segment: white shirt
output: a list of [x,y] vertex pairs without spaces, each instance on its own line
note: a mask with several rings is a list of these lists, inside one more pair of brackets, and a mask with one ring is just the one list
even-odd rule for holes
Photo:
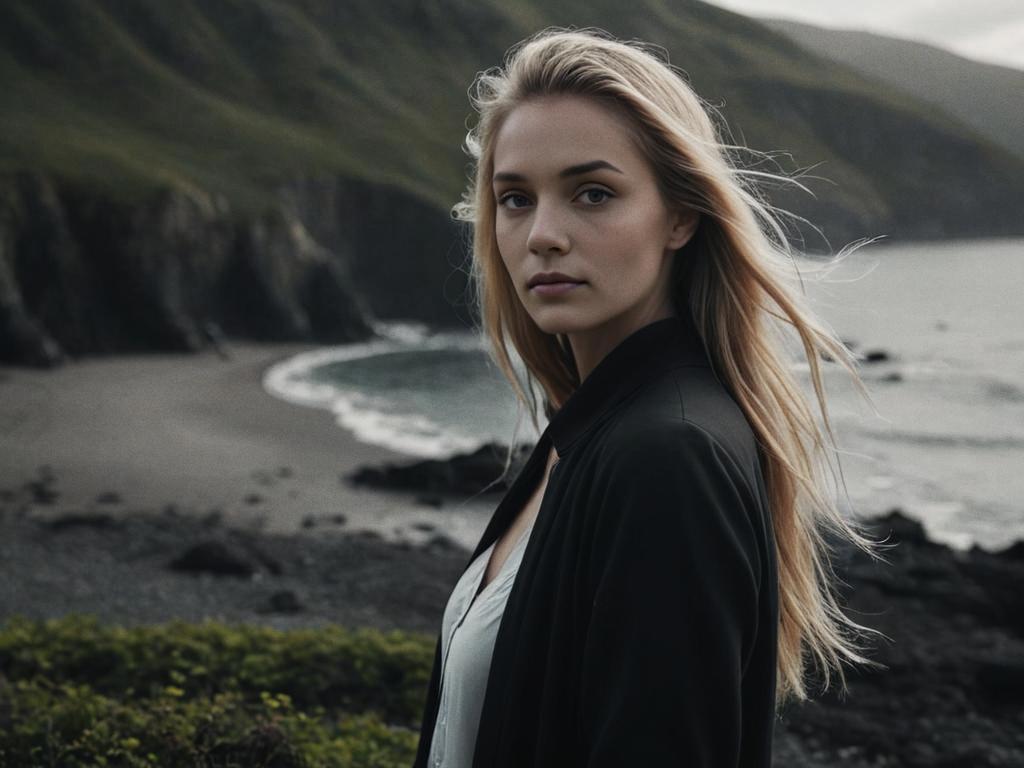
[[470,768],[494,644],[505,605],[533,527],[533,522],[522,533],[498,573],[474,600],[497,540],[479,555],[466,570],[453,590],[444,613],[442,631],[442,666],[439,708],[432,739],[428,764],[434,768]]

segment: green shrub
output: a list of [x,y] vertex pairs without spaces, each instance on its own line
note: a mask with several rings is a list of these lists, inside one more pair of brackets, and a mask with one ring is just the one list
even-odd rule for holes
[[101,625],[94,617],[76,615],[43,622],[14,617],[0,629],[0,766],[274,766],[408,766],[413,760],[434,648],[434,638],[394,631],[331,626],[323,629],[282,631],[269,628],[175,621],[165,625],[128,628]]

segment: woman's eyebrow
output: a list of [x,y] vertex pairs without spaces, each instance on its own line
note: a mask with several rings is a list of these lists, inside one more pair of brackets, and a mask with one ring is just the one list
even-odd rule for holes
[[[595,160],[584,163],[571,166],[564,169],[558,174],[560,178],[566,178],[571,176],[584,174],[599,169],[607,169],[619,173],[623,173],[622,171],[607,161],[601,160]],[[492,178],[494,182],[500,181],[521,182],[526,180],[522,174],[507,171],[495,173]]]

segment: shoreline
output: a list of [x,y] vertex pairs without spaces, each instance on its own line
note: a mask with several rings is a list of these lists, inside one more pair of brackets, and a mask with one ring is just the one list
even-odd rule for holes
[[[81,358],[57,369],[0,367],[0,505],[24,515],[47,516],[72,512],[121,514],[160,513],[170,509],[187,514],[220,516],[225,525],[284,533],[299,531],[310,519],[344,517],[347,530],[373,532],[385,540],[423,542],[425,538],[415,522],[442,527],[451,514],[415,502],[409,494],[353,487],[342,478],[363,465],[407,461],[410,457],[383,447],[360,442],[324,411],[284,401],[263,390],[262,377],[267,368],[298,353],[322,347],[313,343],[230,343],[226,361],[210,350],[192,354],[154,353]],[[455,537],[465,543],[478,533],[453,524]],[[479,520],[479,533],[487,522]]]
[[[330,411],[278,397],[262,387],[268,369],[298,354],[325,349],[309,342],[229,342],[225,360],[209,348],[197,353],[139,353],[81,357],[53,370],[0,365],[0,506],[42,516],[73,511],[121,513],[161,512],[169,508],[186,514],[219,515],[227,525],[294,533],[315,520],[344,517],[349,530],[373,532],[388,541],[424,544],[430,531],[440,530],[469,550],[476,545],[498,500],[493,496],[448,498],[437,504],[401,488],[357,486],[345,479],[358,469],[415,463],[422,460],[389,447],[362,442],[350,431],[338,425]],[[943,501],[924,502],[904,493],[873,492],[872,483],[895,480],[885,468],[850,457],[842,468],[865,487],[846,513],[871,518],[894,506],[907,509],[927,527],[932,537],[964,552],[979,539],[965,533],[945,534],[919,506],[942,507]],[[986,541],[983,546],[998,548],[1001,542]]]

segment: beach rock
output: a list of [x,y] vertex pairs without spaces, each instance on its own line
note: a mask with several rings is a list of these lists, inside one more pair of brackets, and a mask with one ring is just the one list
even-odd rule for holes
[[268,600],[268,607],[271,612],[284,613],[297,613],[303,611],[304,607],[295,592],[291,590],[282,590],[272,594]]
[[[992,553],[997,557],[1007,561],[1024,565],[1024,540],[1017,540],[1006,548]],[[983,555],[987,551],[973,544],[969,552],[973,556]]]
[[285,572],[280,560],[269,553],[264,547],[253,542],[249,536],[242,540],[246,549],[272,576],[280,576]]
[[884,515],[873,518],[868,523],[869,527],[873,529],[877,535],[884,535],[887,543],[909,542],[917,545],[926,546],[932,544],[922,523],[914,518],[908,516],[899,508],[892,508]]
[[63,514],[47,521],[48,528],[53,531],[60,531],[75,527],[108,528],[116,524],[115,518],[111,514],[103,513],[85,512]]
[[380,541],[381,542],[385,541],[384,537],[381,534],[374,530],[368,529],[363,529],[350,534],[360,540]]
[[886,362],[891,360],[891,356],[888,351],[881,349],[873,349],[864,352],[861,357],[861,361],[868,363]]
[[256,470],[251,473],[251,477],[258,483],[265,486],[272,486],[276,482],[271,473],[265,470]]
[[881,553],[889,563],[876,562],[858,549],[846,546],[837,558],[840,604],[848,616],[885,636],[869,635],[860,642],[870,648],[869,658],[887,668],[847,667],[848,692],[843,696],[837,686],[805,703],[787,705],[784,715],[787,729],[806,739],[815,738],[831,755],[855,747],[868,764],[887,755],[899,766],[1024,765],[1024,644],[1024,564],[1016,559],[1024,540],[996,553],[977,547],[963,553],[929,539],[923,526],[898,510],[864,521],[870,536],[892,546]]
[[26,483],[25,488],[29,491],[33,503],[43,505],[51,505],[59,498],[60,494],[53,487],[56,479],[51,476],[42,476]]
[[458,454],[445,459],[431,459],[402,464],[386,463],[381,467],[361,467],[344,478],[352,485],[434,494],[457,495],[471,495],[479,493],[498,494],[507,491],[510,481],[517,473],[530,454],[533,447],[527,444],[520,445],[514,450],[509,472],[503,477],[505,455],[508,449],[497,442],[485,444],[470,454]]
[[425,550],[433,554],[440,553],[449,553],[461,551],[462,547],[452,538],[444,534],[436,534],[429,539],[424,546]]
[[211,540],[201,542],[191,547],[169,564],[170,569],[191,573],[208,573],[219,575],[239,576],[249,578],[255,574],[256,569],[251,562],[238,552],[228,547],[223,541]]

